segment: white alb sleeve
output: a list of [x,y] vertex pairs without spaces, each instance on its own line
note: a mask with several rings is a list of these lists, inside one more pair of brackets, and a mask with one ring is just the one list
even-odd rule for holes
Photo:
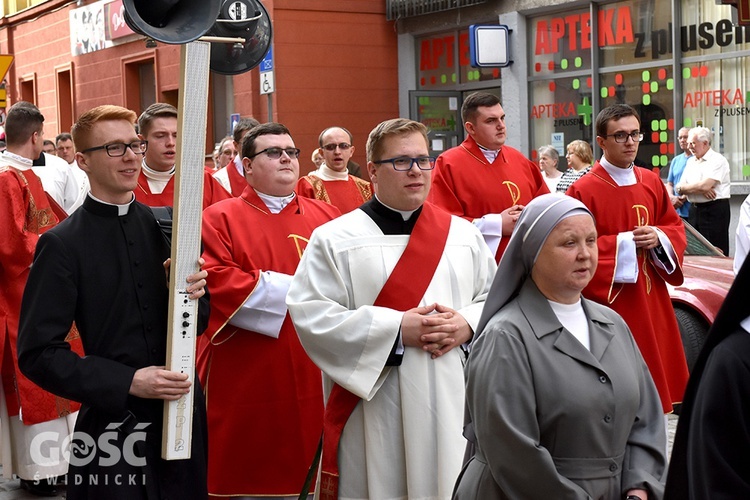
[[501,214],[492,213],[473,220],[473,224],[478,228],[491,251],[494,256],[496,253],[502,238],[502,218]]
[[636,283],[638,276],[638,266],[637,255],[633,231],[619,233],[617,237],[617,245],[618,249],[615,266],[615,273],[614,282],[619,283]]
[[669,239],[663,231],[656,227],[653,227],[657,234],[661,246],[664,250],[664,254],[666,258],[666,261],[662,260],[657,253],[655,248],[650,250],[650,251],[654,264],[668,273],[671,274],[677,269],[678,265],[677,266],[678,259],[675,251]]
[[292,280],[291,275],[270,271],[263,271],[256,287],[245,302],[229,321],[231,325],[274,338],[278,338],[283,323],[287,313],[286,296]]

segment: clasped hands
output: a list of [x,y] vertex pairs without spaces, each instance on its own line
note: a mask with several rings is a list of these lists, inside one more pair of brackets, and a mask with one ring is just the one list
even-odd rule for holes
[[436,303],[428,305],[407,310],[404,314],[401,325],[402,339],[404,346],[419,348],[431,354],[432,359],[436,359],[452,349],[469,341],[474,333],[462,315],[455,310]]

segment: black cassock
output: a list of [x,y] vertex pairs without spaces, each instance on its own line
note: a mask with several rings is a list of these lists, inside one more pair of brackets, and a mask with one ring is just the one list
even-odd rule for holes
[[750,498],[750,332],[740,325],[750,314],[750,310],[747,306],[750,292],[750,259],[746,259],[717,316],[691,374],[686,391],[675,436],[665,490],[664,500],[745,500]]
[[[170,255],[169,246],[149,208],[134,201],[125,215],[120,215],[118,207],[101,203],[88,196],[81,208],[39,240],[23,300],[18,347],[20,368],[34,383],[55,394],[82,403],[70,452],[67,494],[69,499],[194,499],[207,497],[206,477],[207,441],[204,396],[196,376],[191,460],[164,461],[160,457],[164,400],[138,398],[127,394],[135,371],[141,367],[165,365],[166,353],[169,293],[163,263]],[[72,352],[64,340],[74,320],[79,330],[85,354],[82,358]],[[208,300],[201,299],[198,329],[201,333],[207,325]]]

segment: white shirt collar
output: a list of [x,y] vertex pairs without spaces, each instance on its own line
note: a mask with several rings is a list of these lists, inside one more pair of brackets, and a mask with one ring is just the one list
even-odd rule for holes
[[112,206],[116,206],[118,209],[118,216],[123,216],[128,214],[131,206],[134,203],[135,199],[134,193],[132,196],[131,201],[125,204],[115,204],[104,201],[99,199],[89,192],[88,195],[89,196],[96,201],[102,204]]
[[380,203],[387,208],[395,212],[399,213],[404,221],[407,221],[416,210],[406,211],[393,208],[382,202],[377,195],[376,193],[375,196]]
[[320,178],[325,181],[329,181],[348,180],[349,174],[347,170],[341,172],[333,170],[324,163],[322,163],[321,166],[310,174]]
[[167,182],[174,175],[175,171],[175,165],[169,170],[164,172],[162,171],[157,171],[148,167],[144,159],[142,162],[142,168],[145,176],[149,179],[162,182]]
[[618,186],[628,186],[633,185],[637,182],[634,171],[634,166],[632,162],[628,168],[621,168],[614,165],[608,161],[604,155],[600,159],[600,164],[612,178]]
[[293,191],[291,195],[281,197],[269,195],[262,193],[256,190],[257,194],[266,205],[270,212],[274,214],[278,214],[282,210],[295,198],[295,194]]
[[33,165],[33,160],[29,159],[6,150],[1,154],[5,157],[19,163],[19,166],[29,168]]

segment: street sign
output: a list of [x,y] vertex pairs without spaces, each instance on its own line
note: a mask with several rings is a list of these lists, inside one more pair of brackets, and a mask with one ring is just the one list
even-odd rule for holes
[[263,95],[272,93],[275,91],[273,55],[271,46],[265,56],[261,61],[259,65],[260,77],[260,94]]
[[273,70],[268,72],[260,72],[260,94],[263,95],[273,93],[275,90],[274,78],[274,74]]
[[0,55],[0,82],[4,79],[14,59],[14,55]]
[[507,67],[513,62],[510,60],[509,39],[509,28],[505,25],[473,25],[469,26],[470,58],[471,67]]

